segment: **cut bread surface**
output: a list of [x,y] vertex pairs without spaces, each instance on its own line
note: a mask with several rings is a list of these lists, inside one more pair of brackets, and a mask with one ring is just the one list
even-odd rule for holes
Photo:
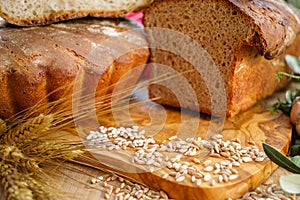
[[[148,28],[154,27],[165,28],[180,32],[190,37],[197,42],[206,50],[213,60],[221,74],[222,81],[225,87],[227,104],[226,115],[233,116],[240,112],[245,110],[261,99],[270,95],[275,91],[285,86],[285,80],[280,83],[276,80],[275,72],[285,70],[283,54],[288,53],[295,55],[300,55],[299,30],[299,25],[297,16],[292,9],[282,2],[278,2],[271,0],[253,0],[249,1],[241,0],[204,0],[200,1],[192,0],[157,0],[144,10],[144,26]],[[212,102],[222,98],[221,96],[213,99],[211,95],[221,89],[216,85],[214,90],[208,90],[207,83],[196,70],[192,71],[196,67],[206,68],[209,75],[209,66],[193,66],[181,57],[159,49],[151,49],[151,62],[167,65],[182,73],[191,85],[197,95],[198,106],[187,98],[185,102],[179,103],[171,92],[158,84],[151,85],[149,89],[150,97],[156,98],[159,103],[172,106],[188,108],[210,114]],[[166,84],[180,87],[182,83],[174,80]],[[150,35],[150,46],[157,41],[154,35]],[[185,97],[190,96],[183,88],[180,96]],[[181,48],[183,44],[174,42],[174,48]],[[210,74],[212,82],[218,77]],[[156,71],[155,74],[163,73],[163,71]],[[162,37],[157,39],[163,41]]]
[[113,1],[107,0],[50,0],[52,1],[45,0],[6,0],[1,2],[0,7],[0,16],[2,17],[10,23],[24,26],[29,25],[46,24],[63,20],[78,18],[89,16],[100,17],[124,17],[129,13],[133,11],[139,10],[146,6],[146,5],[150,4],[150,0],[115,0]]

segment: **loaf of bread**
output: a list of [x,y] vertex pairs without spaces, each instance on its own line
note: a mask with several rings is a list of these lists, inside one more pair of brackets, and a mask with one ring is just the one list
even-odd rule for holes
[[[107,90],[108,86],[115,84],[128,72],[137,67],[141,68],[147,61],[149,55],[148,44],[142,31],[137,29],[135,24],[127,20],[108,20],[84,19],[38,27],[22,28],[11,26],[5,23],[1,23],[0,34],[0,118],[7,118],[38,103],[46,105],[50,102],[57,100],[66,92],[62,88],[73,87],[75,79],[82,86],[82,90],[89,86],[88,81],[96,82],[97,90],[99,95],[104,95],[112,91],[112,89]],[[138,79],[142,69],[135,71],[135,77],[128,80],[128,83],[134,84]],[[107,65],[103,65],[102,61],[109,62],[111,58],[112,62]],[[73,93],[72,89],[68,92]]]
[[138,10],[149,4],[150,4],[151,0],[127,0],[121,1],[99,0],[51,0],[47,1],[43,0],[30,0],[26,1],[22,0],[6,0],[0,2],[0,16],[10,23],[24,26],[42,24],[47,24],[63,20],[86,17],[86,16],[101,17],[123,17],[133,11]]
[[[286,85],[286,80],[278,83],[276,72],[285,70],[284,55],[288,53],[296,56],[300,56],[299,15],[296,9],[279,0],[205,0],[201,1],[195,0],[157,0],[145,9],[143,24],[148,29],[149,41],[151,47],[151,62],[166,65],[182,74],[192,87],[196,95],[195,103],[187,89],[183,88],[181,79],[175,77],[164,84],[160,83],[151,85],[149,89],[149,95],[160,103],[166,105],[186,108],[203,112],[208,114],[221,115],[225,107],[226,116],[230,117],[249,108],[259,100],[268,96]],[[220,73],[220,77],[212,72],[211,66],[203,65],[194,66],[186,60],[173,52],[168,52],[163,45],[168,44],[167,48],[181,51],[187,44],[165,33],[165,37],[152,31],[153,27],[162,28],[183,34],[199,44],[211,58]],[[199,67],[207,72],[214,86],[208,90],[209,80],[204,80],[195,67]],[[164,72],[161,67],[155,67],[154,74],[160,75]],[[187,49],[188,55],[198,57],[192,54],[196,49]],[[179,89],[179,94],[173,94],[170,87]],[[223,94],[227,103],[219,102]],[[224,85],[225,93],[220,90],[222,85]],[[211,110],[214,103],[214,112]]]

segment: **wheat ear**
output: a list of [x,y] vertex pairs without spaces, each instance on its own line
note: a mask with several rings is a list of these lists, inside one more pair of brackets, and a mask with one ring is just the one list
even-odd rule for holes
[[31,118],[24,122],[17,122],[15,126],[9,129],[7,133],[3,135],[3,142],[7,144],[15,144],[17,145],[24,142],[29,141],[36,138],[42,133],[48,130],[52,125],[53,127],[53,122],[54,118],[52,114],[47,115],[41,114],[39,116],[32,118]]
[[1,119],[0,120],[0,139],[7,131],[7,126],[5,121]]
[[36,161],[33,159],[25,156],[18,147],[9,145],[1,144],[0,145],[0,154],[2,157],[2,162],[7,163],[14,164],[15,166],[27,171],[35,173],[41,170],[38,165]]
[[36,160],[40,160],[40,162],[42,162],[46,160],[54,159],[71,160],[84,152],[81,150],[80,149],[82,148],[82,144],[76,144],[69,142],[64,142],[66,143],[54,141],[35,141],[37,142],[32,142],[27,144],[27,145],[22,148],[24,154],[29,155]]
[[28,182],[27,180],[28,187],[33,193],[33,198],[36,200],[50,200],[54,199],[53,195],[48,192],[44,188],[44,187],[32,178],[30,177],[28,177]]
[[0,170],[1,184],[4,190],[5,196],[7,200],[34,200],[32,191],[28,188],[28,185],[24,175],[19,173],[15,167],[13,165],[7,164],[0,162]]

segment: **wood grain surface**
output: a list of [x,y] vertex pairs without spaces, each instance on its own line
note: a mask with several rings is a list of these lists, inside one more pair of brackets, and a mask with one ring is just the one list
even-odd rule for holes
[[[138,182],[149,186],[157,190],[164,190],[171,198],[178,199],[225,199],[230,198],[235,199],[242,196],[245,193],[253,189],[269,177],[272,172],[276,169],[275,165],[267,159],[263,162],[255,163],[256,162],[247,163],[243,163],[241,167],[237,168],[239,172],[239,177],[235,180],[219,184],[212,186],[205,182],[201,186],[197,186],[189,180],[177,183],[172,176],[166,179],[162,178],[163,174],[171,172],[165,167],[153,172],[143,172],[143,168],[130,163],[130,158],[125,151],[124,155],[118,151],[118,155],[114,153],[101,150],[93,149],[93,155],[88,156],[92,159],[84,160],[78,160],[80,164],[85,164],[100,169],[107,168],[121,175],[129,177]],[[266,110],[265,102],[264,101],[247,111],[236,117],[228,119],[225,121],[222,133],[224,140],[229,140],[235,138],[239,138],[245,147],[249,141],[254,141],[262,151],[261,143],[265,142],[275,147],[284,153],[287,153],[290,142],[291,134],[291,126],[288,117],[281,113],[272,113]],[[190,115],[190,113],[183,113],[167,107],[166,112],[166,122],[161,130],[157,134],[153,136],[157,141],[163,141],[177,132],[180,124],[189,123],[195,119],[191,116],[185,118],[186,121],[181,121],[182,115]],[[199,128],[196,135],[205,139],[211,120],[206,118],[201,118]],[[136,112],[149,113],[148,106],[147,105],[138,108]],[[145,115],[145,119],[140,125],[149,125],[149,116]],[[217,161],[219,160],[208,156],[197,157],[203,160],[210,159]],[[128,173],[127,169],[135,170],[141,173]],[[178,134],[186,134],[190,133],[187,127],[184,132]],[[190,157],[186,156],[183,160],[190,161]],[[137,169],[132,169],[133,166]],[[200,163],[198,166],[201,167]]]
[[[164,190],[171,199],[181,200],[182,199],[236,199],[241,197],[247,192],[252,190],[266,180],[276,183],[280,174],[286,174],[287,172],[281,168],[277,169],[277,166],[267,159],[262,162],[257,162],[243,163],[241,167],[236,168],[239,173],[239,178],[225,183],[218,183],[212,186],[209,182],[205,182],[198,186],[191,182],[190,177],[181,182],[176,182],[173,177],[162,178],[163,174],[171,172],[165,167],[160,168],[153,172],[149,172],[142,166],[132,164],[131,160],[132,152],[137,149],[129,149],[126,151],[107,151],[103,149],[93,148],[82,157],[80,157],[72,163],[62,163],[61,167],[50,167],[45,166],[45,171],[50,173],[44,175],[43,179],[47,181],[49,189],[60,199],[100,200],[105,199],[105,193],[108,188],[104,188],[102,183],[91,184],[91,180],[100,176],[107,177],[113,173],[135,182],[148,186],[157,191]],[[258,103],[247,111],[233,118],[226,119],[224,123],[218,119],[212,119],[207,116],[200,116],[196,113],[169,108],[165,108],[142,98],[131,108],[129,112],[123,112],[127,109],[116,109],[114,115],[108,114],[99,119],[99,125],[112,126],[123,126],[138,125],[142,127],[146,130],[146,134],[154,138],[157,143],[163,143],[171,136],[176,135],[183,138],[200,136],[201,138],[206,139],[218,133],[222,133],[224,140],[231,140],[238,137],[243,146],[249,146],[249,141],[254,141],[262,152],[262,141],[272,145],[284,153],[288,152],[288,147],[290,143],[292,128],[288,117],[280,112],[271,113],[267,109],[279,98],[284,99],[284,92],[280,92],[275,94],[271,97]],[[204,150],[195,156],[202,161],[209,159],[216,161],[224,160],[224,158],[215,158],[209,157],[209,151]],[[85,142],[85,135],[78,134],[82,137],[71,135],[67,137],[68,140]],[[190,156],[183,156],[182,161],[190,161],[194,158]],[[298,84],[293,84],[290,89],[300,86]],[[201,164],[193,164],[201,168]],[[110,199],[116,199],[114,194]]]
[[[112,115],[107,115],[104,121],[99,124],[110,126],[127,126],[136,124],[145,128],[147,134],[152,135],[158,143],[163,142],[175,134],[181,137],[199,136],[205,139],[221,131],[224,140],[230,140],[234,138],[239,138],[243,146],[249,146],[249,141],[254,141],[262,152],[261,144],[265,142],[275,147],[284,153],[287,153],[291,138],[291,125],[288,117],[280,112],[271,113],[266,109],[275,102],[278,96],[283,94],[278,93],[271,98],[262,101],[247,111],[233,118],[226,119],[224,124],[217,119],[211,119],[205,115],[200,117],[195,113],[168,108],[164,108],[151,102],[142,103],[130,110],[130,115],[119,113]],[[108,170],[137,182],[148,186],[156,190],[163,190],[173,199],[225,199],[230,198],[235,199],[240,197],[245,193],[253,189],[270,177],[271,173],[278,167],[267,159],[262,162],[257,162],[243,163],[241,167],[237,168],[239,175],[237,179],[224,183],[217,184],[213,186],[208,183],[204,183],[199,186],[197,186],[189,180],[185,180],[182,182],[176,182],[173,177],[162,178],[163,175],[170,172],[168,168],[164,167],[152,172],[147,171],[143,166],[135,165],[131,163],[132,150],[120,151],[108,151],[101,149],[93,148],[87,154],[85,159],[79,158],[76,162],[80,164],[101,170]],[[225,158],[210,158],[208,152],[205,151],[196,157],[203,161],[209,159],[217,162]],[[99,199],[99,193],[86,190],[87,199]],[[184,156],[182,161],[191,161],[192,157]],[[63,182],[63,187],[70,187],[68,183]],[[83,179],[80,175],[76,174],[77,179]],[[81,187],[78,191],[85,193]],[[197,165],[201,168],[201,163]]]
[[[68,169],[61,170],[68,176],[57,175],[52,177],[55,182],[54,190],[56,190],[56,194],[60,193],[59,194],[61,200],[101,200],[105,199],[104,195],[107,188],[103,187],[102,183],[91,184],[91,180],[96,177],[101,176],[108,176],[108,173],[102,171],[95,168],[88,167],[81,165],[71,164],[72,170]],[[277,168],[272,174],[265,182],[269,184],[278,184],[278,180],[281,175],[289,174],[290,173],[281,168]],[[300,198],[300,196],[296,196],[294,199]],[[201,195],[198,199],[202,199]],[[58,173],[62,173],[59,170]],[[175,197],[174,199],[179,199]],[[77,169],[78,171],[73,170]]]

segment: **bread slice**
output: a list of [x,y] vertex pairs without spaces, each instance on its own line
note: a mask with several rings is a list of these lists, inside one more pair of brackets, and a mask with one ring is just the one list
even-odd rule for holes
[[89,16],[98,17],[124,17],[129,13],[136,10],[140,10],[151,2],[151,0],[120,0],[116,1],[104,0],[51,0],[47,1],[43,0],[5,0],[0,3],[0,17],[2,17],[10,23],[25,26],[29,25],[46,24],[63,20],[78,18]]
[[[59,23],[46,26],[25,28],[19,28],[7,26],[0,28],[0,118],[8,118],[19,112],[36,105],[48,105],[48,103],[59,99],[63,96],[71,99],[71,96],[64,93],[73,94],[73,85],[75,89],[74,94],[81,92],[82,96],[95,93],[99,96],[112,93],[112,88],[108,88],[116,84],[124,78],[121,84],[127,87],[134,86],[138,79],[149,56],[148,44],[142,31],[137,29],[137,26],[129,21],[123,20],[108,20],[86,19],[84,20],[76,20],[65,23]],[[132,72],[134,76],[125,75]]]
[[[157,0],[144,10],[144,18],[143,23],[149,35],[149,40],[151,48],[151,62],[158,63],[168,66],[180,73],[192,87],[197,99],[192,99],[191,94],[183,85],[183,79],[175,78],[168,82],[151,85],[149,89],[150,98],[156,98],[159,103],[171,106],[188,108],[210,114],[222,115],[223,110],[227,117],[233,116],[255,104],[259,100],[270,95],[275,91],[285,86],[285,81],[278,83],[275,75],[277,71],[285,70],[284,54],[288,53],[298,56],[300,55],[300,38],[299,34],[300,23],[297,11],[282,1],[265,0],[163,0]],[[175,31],[189,37],[203,48],[211,58],[215,65],[205,65],[198,63],[196,67],[179,55],[166,51],[166,47],[180,51],[189,45],[176,37],[171,37],[170,34],[159,34],[152,32],[154,27]],[[210,77],[210,81],[203,78],[195,68],[204,69]],[[153,64],[155,69],[154,74],[159,75],[165,73],[161,67],[157,67]],[[202,56],[193,54],[195,50],[187,49],[190,57]],[[212,72],[213,66],[217,66],[220,76]],[[175,95],[170,88],[177,88],[179,93]],[[223,104],[220,100],[224,96],[227,103]],[[208,89],[209,82],[214,84],[212,88]],[[214,114],[211,106],[214,105]]]

